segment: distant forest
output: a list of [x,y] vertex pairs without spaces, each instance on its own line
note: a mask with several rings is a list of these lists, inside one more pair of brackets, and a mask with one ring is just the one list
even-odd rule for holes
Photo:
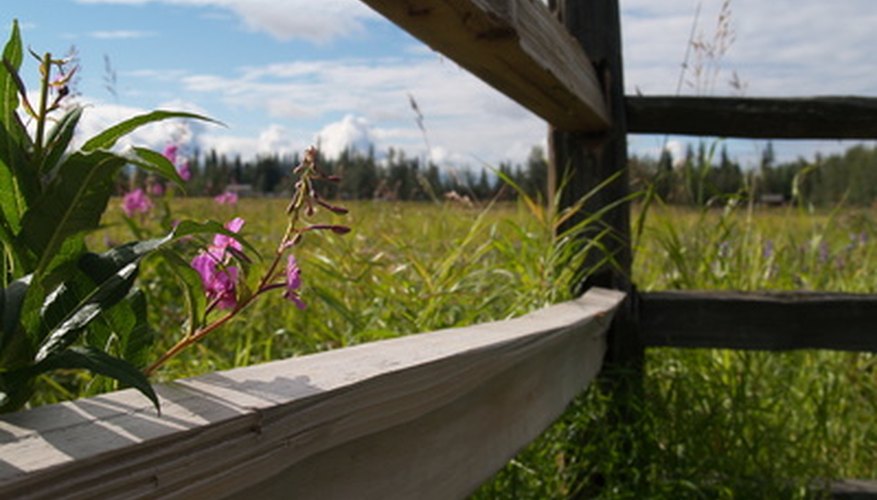
[[[703,142],[696,146],[689,146],[684,158],[673,158],[667,151],[659,158],[632,156],[629,160],[631,184],[635,191],[650,188],[666,202],[676,204],[703,205],[720,198],[735,195],[778,203],[800,202],[822,206],[843,203],[850,205],[869,205],[877,202],[877,147],[853,146],[841,154],[785,163],[776,163],[772,143],[767,144],[758,166],[746,170],[730,156],[721,142]],[[336,159],[321,158],[319,164],[324,173],[341,176],[338,184],[324,183],[319,187],[324,197],[333,199],[439,200],[452,191],[473,201],[515,198],[516,192],[489,169],[440,169],[437,165],[392,149],[379,160],[374,153],[364,154],[346,151]],[[229,158],[212,151],[190,157],[191,180],[187,184],[186,193],[191,196],[209,196],[219,194],[231,187],[244,195],[281,196],[290,190],[292,168],[299,163],[299,156],[264,156],[245,162],[239,157]],[[545,199],[548,166],[544,151],[535,146],[524,164],[499,163],[495,168],[532,197]],[[124,191],[131,180],[122,178],[119,191]]]
[[874,204],[877,199],[877,147],[853,146],[843,153],[826,156],[817,155],[813,161],[801,160],[777,164],[772,143],[768,143],[756,168],[744,169],[728,155],[727,149],[719,143],[702,142],[697,146],[689,146],[684,157],[676,161],[667,151],[658,159],[632,157],[629,162],[632,189],[644,189],[651,185],[657,195],[669,203],[699,205],[731,195],[773,203],[799,203],[826,206],[840,203],[861,206]]

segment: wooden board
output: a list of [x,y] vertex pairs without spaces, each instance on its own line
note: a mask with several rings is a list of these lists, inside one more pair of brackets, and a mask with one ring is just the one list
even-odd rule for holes
[[627,96],[628,130],[632,133],[667,134],[727,137],[794,139],[877,139],[877,98],[842,96],[830,97],[786,98],[699,97],[691,96]]
[[644,344],[651,346],[717,348],[765,350],[776,351],[798,349],[824,349],[877,352],[877,295],[863,295],[813,292],[765,293],[722,292],[653,292],[640,294],[640,323]]
[[585,53],[540,0],[362,0],[368,5],[408,32],[556,127],[567,130],[599,131],[608,128],[609,115],[604,104],[600,85]]
[[570,399],[593,379],[600,368],[605,347],[605,332],[624,295],[597,288],[578,300],[554,306],[517,319],[400,338],[197,377],[158,387],[164,414],[159,418],[144,397],[130,390],[4,416],[0,421],[0,498],[131,498],[156,497],[214,498],[232,495],[266,498],[399,498],[450,498],[464,496],[492,474],[561,413]]

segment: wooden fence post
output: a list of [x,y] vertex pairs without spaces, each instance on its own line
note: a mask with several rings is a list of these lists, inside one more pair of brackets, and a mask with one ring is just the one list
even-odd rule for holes
[[[611,128],[604,133],[596,134],[563,131],[552,127],[550,134],[550,150],[555,188],[565,177],[567,181],[561,194],[561,208],[570,206],[609,177],[615,176],[614,180],[599,191],[586,203],[580,216],[570,219],[564,227],[569,227],[586,216],[629,196],[629,178],[626,167],[627,162],[626,121],[621,45],[620,18],[617,0],[552,0],[551,5],[572,36],[578,40],[594,65],[603,86],[612,121]],[[606,213],[602,221],[612,229],[612,234],[602,240],[606,251],[612,259],[611,263],[604,263],[583,282],[573,284],[575,295],[582,293],[588,288],[596,286],[616,289],[628,293],[627,307],[619,311],[618,324],[612,330],[607,361],[621,368],[639,371],[642,363],[643,349],[635,327],[635,292],[630,279],[631,265],[630,204],[626,201]],[[602,252],[591,252],[585,265],[590,268],[604,260],[607,255]]]
[[[579,294],[596,285],[626,292],[627,298],[608,333],[608,350],[601,378],[603,389],[611,392],[613,403],[605,425],[609,427],[622,427],[620,435],[627,436],[621,446],[633,454],[636,432],[629,432],[637,417],[632,403],[642,397],[644,350],[637,328],[637,296],[631,281],[631,243],[629,189],[627,162],[626,119],[621,44],[620,14],[617,0],[551,0],[550,4],[571,35],[577,39],[592,62],[602,85],[611,120],[610,128],[599,135],[561,130],[553,127],[550,131],[550,164],[554,170],[554,188],[562,185],[561,208],[568,207],[613,175],[614,180],[594,194],[585,205],[580,216],[567,222],[567,227],[611,204],[624,200],[602,217],[602,223],[612,229],[612,234],[603,240],[605,253],[592,251],[585,263],[586,268],[598,267],[581,283],[572,284],[574,293]],[[599,493],[603,478],[591,475],[579,478],[583,486],[579,495],[585,497]],[[631,466],[635,468],[642,457],[631,456]],[[611,263],[602,263],[607,255],[611,256]]]

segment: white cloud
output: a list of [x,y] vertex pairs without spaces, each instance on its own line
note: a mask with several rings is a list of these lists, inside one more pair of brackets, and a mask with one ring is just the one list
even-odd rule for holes
[[322,152],[329,158],[337,158],[346,148],[361,154],[367,153],[375,144],[371,130],[371,126],[367,119],[351,115],[347,115],[339,121],[326,125],[317,135],[315,140],[319,145]]
[[523,160],[533,145],[543,142],[547,130],[541,120],[453,64],[431,54],[422,57],[332,60],[280,63],[243,68],[235,75],[203,74],[185,76],[182,81],[186,91],[210,94],[234,109],[268,115],[274,121],[295,123],[322,121],[320,136],[323,150],[332,156],[354,141],[362,152],[372,143],[380,153],[390,147],[401,148],[412,154],[424,154],[427,146],[415,120],[417,114],[410,108],[409,95],[414,96],[424,117],[424,124],[431,150],[448,152],[437,156],[472,163],[482,160],[494,163],[504,159]]
[[89,33],[90,37],[98,39],[135,39],[156,36],[156,32],[132,30],[112,30],[110,31],[94,31]]
[[359,0],[168,0],[77,0],[81,3],[139,5],[150,3],[162,3],[185,6],[220,9],[230,12],[236,16],[246,28],[253,31],[266,33],[279,40],[303,39],[318,43],[324,43],[337,38],[359,33],[364,30],[364,22],[368,19],[373,19],[378,16]]
[[[867,94],[877,96],[877,81],[870,70],[877,66],[877,51],[873,50],[873,26],[877,25],[877,13],[872,0],[847,0],[843,2],[801,2],[797,0],[731,0],[731,17],[736,39],[721,63],[722,71],[714,93],[726,95],[734,91],[726,84],[734,69],[747,84],[749,95]],[[709,40],[715,28],[721,0],[668,0],[657,2],[650,0],[621,0],[626,74],[625,80],[629,93],[638,88],[647,94],[674,93],[698,3],[702,6],[696,30]],[[682,93],[692,94],[694,90],[686,86]]]

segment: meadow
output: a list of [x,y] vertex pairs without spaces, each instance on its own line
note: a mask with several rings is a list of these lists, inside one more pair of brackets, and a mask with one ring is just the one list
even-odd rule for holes
[[[643,391],[628,402],[630,425],[616,426],[615,402],[596,383],[577,399],[562,418],[473,495],[477,498],[551,498],[582,497],[621,498],[809,497],[820,493],[812,488],[820,480],[844,477],[877,478],[877,358],[869,354],[807,351],[780,354],[717,350],[649,349]],[[330,234],[307,238],[295,249],[302,269],[304,312],[276,295],[257,301],[236,320],[170,361],[153,378],[161,381],[391,337],[516,316],[568,297],[568,247],[551,235],[555,217],[533,205],[508,203],[479,208],[445,203],[349,202],[350,214],[343,219],[354,231],[344,236]],[[827,290],[872,293],[877,289],[877,229],[871,209],[811,211],[791,207],[763,209],[728,202],[723,207],[701,210],[653,205],[635,231],[634,280],[641,289]],[[238,205],[216,205],[212,199],[172,199],[173,217],[228,219],[239,215],[247,221],[242,234],[266,255],[284,231],[286,199],[242,199]],[[140,285],[149,292],[156,356],[176,341],[186,320],[177,286],[159,266],[147,264]],[[42,378],[41,403],[111,389],[107,382],[71,372],[66,380]],[[92,237],[95,246],[116,244],[132,237],[117,208],[106,213],[103,230]],[[158,232],[159,208],[139,221],[144,231]],[[329,223],[342,220],[329,213]]]

